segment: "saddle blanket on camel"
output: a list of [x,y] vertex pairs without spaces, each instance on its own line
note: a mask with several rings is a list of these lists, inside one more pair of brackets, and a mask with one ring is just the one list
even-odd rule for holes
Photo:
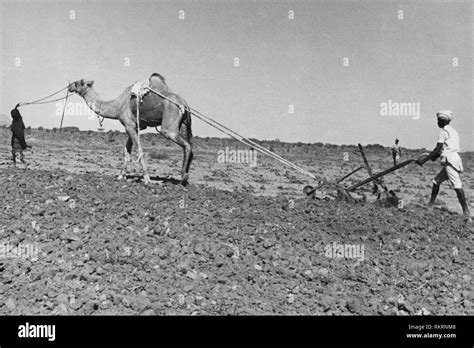
[[141,102],[143,98],[143,97],[150,92],[149,87],[150,89],[150,84],[148,79],[144,80],[135,82],[132,87],[130,93],[133,96],[138,97]]

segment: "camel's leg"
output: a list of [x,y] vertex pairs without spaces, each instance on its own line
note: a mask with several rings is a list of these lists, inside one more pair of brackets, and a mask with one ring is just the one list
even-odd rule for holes
[[147,164],[145,160],[143,151],[141,147],[139,147],[140,164],[141,164],[143,171],[145,184],[149,184],[150,182],[150,177],[148,171]]
[[193,156],[191,141],[191,132],[188,132],[189,125],[182,121],[185,116],[184,111],[177,107],[176,103],[179,105],[186,106],[186,102],[177,95],[173,95],[169,97],[175,102],[164,101],[163,120],[161,127],[161,132],[165,137],[174,142],[183,148],[183,161],[181,173],[182,177],[181,185],[186,186],[188,183],[189,177],[188,173]]
[[144,156],[143,150],[140,145],[139,147],[138,140],[138,131],[135,123],[129,123],[125,125],[126,130],[130,138],[132,139],[133,145],[135,145],[138,150],[138,154],[144,175],[144,180],[145,184],[149,184],[150,182],[150,177],[148,171],[146,162]]
[[[182,169],[186,178],[186,182],[189,178],[189,171],[194,155],[192,149],[192,145],[190,136],[188,134],[188,129],[189,125],[183,123],[181,127],[181,134],[183,138],[185,143],[185,147],[183,147],[184,154],[183,157],[183,169]],[[186,144],[190,145],[189,146],[189,150],[188,152],[188,148]]]
[[133,142],[131,137],[129,136],[128,141],[127,139],[126,145],[124,149],[124,160],[122,169],[118,177],[119,181],[120,180],[126,176],[128,169],[128,163],[131,162],[131,155],[133,146]]
[[181,174],[182,178],[181,184],[184,186],[188,186],[189,175],[188,173],[193,156],[192,150],[192,146],[191,144],[182,133],[170,131],[166,129],[162,129],[161,132],[165,137],[181,146],[183,149],[183,161]]

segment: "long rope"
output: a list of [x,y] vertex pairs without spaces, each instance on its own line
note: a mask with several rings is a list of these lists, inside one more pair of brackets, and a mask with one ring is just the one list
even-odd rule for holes
[[315,175],[309,172],[287,160],[269,150],[257,143],[245,137],[216,121],[194,109],[191,109],[191,111],[195,116],[199,118],[204,122],[210,125],[233,138],[257,150],[262,153],[267,155],[292,168],[299,172],[308,176],[314,179],[317,179]]
[[[202,121],[211,126],[217,129],[227,135],[246,145],[251,147],[260,152],[270,157],[271,157],[284,164],[303,174],[308,176],[315,180],[319,179],[312,173],[285,159],[255,142],[249,139],[244,137],[236,132],[223,125],[207,116],[192,108],[188,108],[191,113]],[[149,87],[146,87],[152,92],[176,105],[178,108],[182,108],[182,105],[180,105],[171,99],[156,91]]]
[[[254,148],[260,152],[269,156],[277,160],[286,165],[291,167],[301,173],[309,176],[314,179],[317,179],[313,174],[292,163],[262,146],[248,139],[233,131],[213,120],[208,118],[206,120],[204,115],[199,115],[198,118],[202,116],[201,120],[217,129],[226,134],[250,147]],[[223,129],[218,128],[222,127]],[[212,123],[215,122],[216,124]]]
[[23,102],[19,103],[19,106],[22,106],[36,104],[44,104],[53,102],[65,99],[68,97],[66,96],[67,97],[58,98],[53,100],[47,101],[43,101],[59,93],[68,88],[68,86],[65,87],[47,96],[37,100],[30,102]]
[[60,98],[59,98],[47,101],[36,102],[24,103],[20,103],[19,107],[20,106],[33,105],[46,104],[62,100],[66,99],[66,97],[62,97]]
[[[66,86],[57,91],[49,95],[34,101],[28,102],[22,102],[18,103],[18,106],[34,105],[41,104],[46,104],[62,100],[65,100],[61,119],[60,126],[60,131],[61,131],[63,123],[64,116],[67,105],[67,100],[69,96],[69,88],[68,90],[69,85]],[[60,93],[67,88],[66,96],[50,100],[44,100]]]
[[[255,142],[247,138],[246,138],[234,131],[214,120],[197,111],[197,110],[192,109],[195,116],[203,118],[208,121],[207,123],[224,132],[224,133],[249,146],[257,149],[261,152],[291,167],[301,173],[307,175],[316,180],[317,178],[315,175],[307,171],[291,162],[276,154],[266,148]],[[228,132],[225,132],[214,125],[210,123],[214,123]]]

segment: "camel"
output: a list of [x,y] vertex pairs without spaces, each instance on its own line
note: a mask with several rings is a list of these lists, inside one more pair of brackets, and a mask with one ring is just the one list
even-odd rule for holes
[[[185,100],[180,96],[169,89],[163,76],[157,73],[153,73],[148,80],[149,86],[166,97],[174,101],[177,105],[151,92],[143,96],[139,110],[139,116],[140,131],[149,127],[161,126],[160,133],[168,139],[183,147],[183,161],[181,173],[181,184],[187,187],[189,178],[189,170],[193,157],[191,141],[192,137],[191,122],[191,114]],[[77,81],[70,83],[68,89],[70,93],[76,93],[83,98],[89,107],[98,115],[105,118],[119,120],[124,127],[129,137],[126,143],[124,151],[125,156],[122,169],[118,176],[119,180],[126,176],[128,164],[131,160],[131,153],[134,145],[138,150],[138,156],[143,172],[145,185],[149,183],[150,179],[143,151],[138,141],[137,110],[137,96],[131,94],[133,85],[128,86],[115,100],[103,101],[93,87],[94,81],[81,79]]]

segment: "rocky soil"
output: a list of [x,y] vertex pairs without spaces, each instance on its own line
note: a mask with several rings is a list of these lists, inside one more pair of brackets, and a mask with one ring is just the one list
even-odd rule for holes
[[[186,190],[178,184],[182,150],[155,134],[144,135],[142,139],[154,184],[146,186],[141,182],[139,166],[131,164],[128,181],[117,181],[115,177],[121,166],[125,134],[68,131],[28,130],[27,141],[34,148],[26,153],[29,170],[11,169],[8,128],[0,128],[0,267],[0,314],[74,314],[261,315],[265,314],[358,315],[388,315],[473,314],[473,227],[464,223],[453,189],[443,185],[435,211],[423,207],[429,196],[432,176],[440,169],[435,162],[422,167],[408,166],[384,178],[386,183],[404,202],[402,209],[385,207],[376,203],[352,205],[341,201],[320,199],[308,200],[302,196],[302,188],[311,182],[270,159],[259,156],[256,167],[243,163],[220,163],[217,159],[218,150],[242,148],[239,144],[225,139],[194,139],[196,158],[191,170],[191,185]],[[327,144],[289,144],[273,141],[262,144],[319,175],[335,180],[362,164],[356,146],[338,146]],[[373,144],[366,147],[366,154],[375,172],[392,166],[388,149]],[[466,170],[463,179],[468,197],[474,186],[471,166],[473,153],[462,154]],[[361,171],[347,180],[347,186],[364,178],[367,174]],[[406,157],[413,157],[420,150],[406,151]],[[315,197],[325,197],[323,191]]]
[[[185,189],[171,181],[165,181],[160,185],[145,186],[134,176],[125,181],[117,181],[111,176],[92,173],[72,174],[66,171],[25,170],[0,169],[0,244],[19,247],[22,252],[21,257],[0,258],[0,314],[140,314],[229,315],[296,314],[329,315],[335,314],[380,315],[473,314],[473,230],[458,214],[443,210],[430,210],[417,206],[398,209],[381,207],[376,204],[354,205],[343,202],[253,195],[243,190],[231,192],[195,184]],[[363,259],[329,257],[325,248],[336,243],[364,246]]]

